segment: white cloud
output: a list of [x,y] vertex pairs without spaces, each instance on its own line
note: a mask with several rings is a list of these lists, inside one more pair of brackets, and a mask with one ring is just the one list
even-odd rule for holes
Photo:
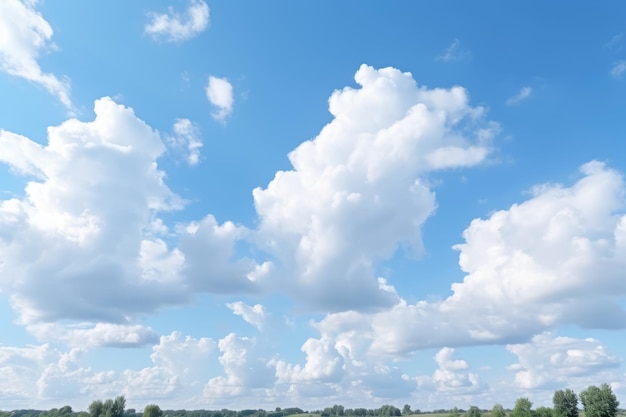
[[209,17],[210,11],[208,5],[202,0],[190,0],[188,7],[183,16],[170,7],[167,13],[157,13],[153,12],[149,13],[150,21],[144,28],[145,32],[150,35],[156,40],[162,40],[168,42],[181,42],[193,38],[205,30],[209,23]]
[[402,299],[391,308],[372,313],[345,312],[329,314],[316,325],[322,335],[330,340],[344,339],[344,343],[380,357],[403,358],[420,349],[444,346],[511,343],[526,340],[534,335],[562,324],[571,324],[586,328],[626,328],[626,314],[621,306],[626,292],[621,276],[626,267],[626,221],[624,197],[626,193],[622,176],[598,162],[589,162],[581,168],[583,177],[570,187],[547,185],[535,187],[531,199],[494,213],[487,220],[475,219],[464,233],[465,243],[455,247],[460,253],[460,266],[467,274],[463,282],[452,284],[453,295],[442,301],[420,301],[412,305]]
[[470,56],[470,52],[461,48],[460,41],[456,38],[449,47],[442,54],[437,56],[435,60],[449,63],[447,62],[459,61],[466,58]]
[[183,154],[186,161],[190,166],[194,166],[198,164],[200,160],[200,151],[203,145],[202,139],[200,133],[199,127],[188,119],[177,119],[173,126],[173,135],[167,137],[167,143],[175,152],[179,152]]
[[272,387],[275,379],[266,362],[258,354],[255,350],[256,342],[255,338],[239,337],[232,332],[218,342],[219,349],[222,353],[219,360],[224,370],[225,376],[214,377],[209,380],[204,389],[203,396],[209,400],[218,398],[243,396],[250,393],[252,389]]
[[0,202],[0,221],[3,225],[0,252],[6,273],[0,287],[12,294],[12,304],[19,312],[22,323],[71,318],[81,320],[102,319],[123,322],[134,309],[150,309],[145,303],[180,299],[180,291],[173,287],[163,291],[146,282],[134,279],[141,274],[137,262],[142,242],[142,231],[160,211],[181,207],[181,201],[164,183],[155,161],[165,150],[158,134],[135,116],[132,110],[116,104],[108,97],[95,102],[95,121],[86,123],[73,119],[49,130],[49,141],[45,147],[24,137],[0,130],[0,160],[23,173],[35,177],[25,187],[25,196]]
[[[30,177],[23,196],[0,201],[0,260],[3,270],[0,280],[0,290],[8,294],[21,322],[47,340],[54,335],[71,344],[83,337],[90,343],[98,341],[104,344],[141,344],[151,340],[149,332],[132,339],[141,328],[127,327],[138,315],[156,311],[161,306],[188,302],[192,293],[199,291],[253,291],[252,279],[264,268],[247,259],[232,261],[235,242],[245,236],[247,230],[230,222],[219,225],[212,216],[179,227],[176,232],[179,247],[172,246],[156,235],[169,232],[158,217],[160,212],[182,208],[183,201],[164,184],[164,173],[158,169],[157,160],[165,151],[161,136],[126,108],[107,98],[95,101],[95,119],[89,123],[73,119],[49,129],[48,143],[44,146],[17,134],[0,130],[0,161],[9,165],[15,172]],[[55,322],[66,319],[67,329],[55,333],[34,325]],[[121,327],[96,325],[97,321],[111,323]],[[104,336],[111,329],[115,335]]]
[[617,79],[621,78],[622,74],[626,71],[626,60],[623,60],[616,62],[613,66],[610,72],[613,77]]
[[163,399],[175,404],[181,401],[176,396],[182,396],[186,399],[201,396],[203,385],[202,381],[207,379],[209,359],[214,353],[216,345],[213,340],[206,338],[195,338],[184,336],[179,332],[173,332],[169,335],[162,336],[157,344],[153,345],[151,357],[152,365],[138,370],[129,369],[121,371],[106,370],[98,371],[84,365],[86,349],[82,348],[74,348],[64,352],[51,348],[48,344],[19,348],[0,346],[0,391],[5,407],[20,407],[26,401],[29,405],[43,408],[58,407],[60,401],[67,403],[70,398],[74,407],[79,400],[83,407],[95,398],[110,398],[121,394],[125,395],[129,403],[143,403],[157,399]]
[[229,117],[233,110],[233,88],[227,78],[221,78],[210,76],[208,82],[206,89],[207,98],[213,106],[217,108],[212,114],[212,117],[216,120],[223,122]]
[[469,106],[467,92],[462,88],[434,89],[418,86],[409,73],[403,73],[393,68],[375,69],[364,64],[354,76],[359,88],[346,88],[334,92],[329,100],[329,109],[334,118],[314,139],[303,143],[288,155],[294,169],[287,171],[279,171],[265,189],[258,188],[253,191],[256,210],[261,220],[256,237],[257,243],[273,256],[274,268],[270,274],[274,289],[287,291],[323,309],[374,308],[395,303],[398,297],[391,286],[375,275],[375,263],[391,257],[400,246],[416,254],[421,252],[421,226],[436,208],[435,197],[425,177],[427,173],[448,168],[473,166],[485,161],[491,150],[491,139],[498,129],[496,124],[485,121],[482,108]]
[[241,316],[246,322],[255,326],[258,330],[262,331],[265,325],[267,319],[267,315],[265,307],[261,304],[257,304],[251,307],[240,301],[237,302],[229,303],[228,302],[227,307],[232,310],[234,314]]
[[434,373],[432,377],[432,382],[436,387],[438,393],[451,394],[466,394],[474,393],[483,388],[477,374],[472,372],[466,371],[470,368],[466,361],[452,358],[455,352],[452,348],[444,347],[436,354],[434,358],[439,367]]
[[[589,377],[605,370],[619,367],[621,360],[609,353],[606,348],[598,340],[590,338],[584,339],[578,339],[567,337],[561,337],[548,333],[544,333],[533,337],[531,341],[525,344],[507,345],[507,350],[516,355],[519,362],[509,367],[510,370],[515,372],[515,384],[522,389],[550,388],[566,386],[571,388],[575,386],[581,388],[587,384]],[[617,377],[613,373],[613,378]]]
[[506,100],[506,104],[509,106],[515,105],[527,99],[531,96],[533,91],[531,87],[527,86],[525,86],[521,88],[521,89],[517,94],[511,97]]
[[68,108],[72,107],[70,96],[70,87],[68,79],[60,79],[51,74],[43,72],[37,60],[41,51],[53,50],[55,46],[50,41],[53,34],[53,30],[49,23],[34,9],[34,2],[29,2],[17,0],[5,0],[0,3],[0,68],[8,74],[26,79],[43,87],[49,92],[54,95]]
[[158,336],[151,328],[138,325],[122,325],[107,323],[98,323],[94,325],[89,323],[69,325],[64,326],[56,323],[35,323],[27,326],[27,330],[41,341],[60,341],[65,343],[70,346],[84,348],[99,346],[120,347],[135,347],[153,343],[158,340]]
[[311,337],[303,345],[301,349],[306,355],[306,361],[304,366],[289,364],[283,361],[277,361],[272,363],[276,369],[276,375],[279,382],[296,383],[313,381],[318,383],[337,382],[342,379],[345,373],[344,360],[343,356],[335,349],[334,342],[326,338],[316,339]]

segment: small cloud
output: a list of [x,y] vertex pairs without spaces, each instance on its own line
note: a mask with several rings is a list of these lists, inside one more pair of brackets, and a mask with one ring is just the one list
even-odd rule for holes
[[626,72],[626,60],[621,60],[616,63],[613,66],[610,72],[613,77],[617,79],[620,79],[623,73]]
[[200,150],[203,145],[199,129],[195,124],[188,119],[177,119],[173,126],[173,131],[174,135],[167,137],[167,141],[170,147],[175,151],[184,153],[186,161],[190,166],[194,166],[198,164],[200,157]]
[[233,107],[233,90],[231,85],[227,78],[221,78],[210,76],[206,91],[207,97],[210,102],[217,109],[212,113],[213,119],[223,122],[232,113]]
[[187,9],[183,15],[177,12],[171,7],[168,8],[168,13],[161,14],[152,12],[149,13],[150,21],[144,28],[145,33],[151,35],[154,40],[162,40],[166,42],[180,42],[191,39],[205,30],[209,23],[209,17],[210,11],[208,6],[203,0],[191,0]]
[[521,89],[517,94],[511,97],[506,100],[506,105],[510,106],[515,105],[529,98],[532,94],[532,88],[528,86],[525,86],[521,88]]
[[253,306],[249,306],[244,303],[240,301],[239,302],[229,303],[226,306],[233,311],[234,314],[240,316],[248,323],[254,326],[259,330],[263,330],[264,325],[267,318],[267,314],[264,306],[260,304],[257,304]]
[[447,62],[459,61],[469,56],[470,52],[466,50],[462,50],[460,46],[460,41],[457,39],[455,39],[450,46],[446,49],[444,53],[434,58],[438,61]]

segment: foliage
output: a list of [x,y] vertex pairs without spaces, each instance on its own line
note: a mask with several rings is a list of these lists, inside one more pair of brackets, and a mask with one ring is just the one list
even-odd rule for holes
[[155,404],[148,404],[144,409],[143,413],[143,417],[162,417],[163,413],[159,406]]
[[408,415],[412,414],[412,412],[411,408],[409,404],[405,404],[403,408],[402,413],[404,415]]
[[553,411],[554,417],[578,417],[578,398],[576,394],[570,389],[560,390],[555,391],[553,398],[553,404],[554,408]]
[[600,387],[592,386],[581,392],[580,398],[583,405],[586,417],[615,417],[617,414],[619,403],[609,384],[604,383]]
[[126,405],[126,401],[123,395],[115,398],[115,400],[109,399],[103,402],[100,400],[96,400],[92,402],[89,406],[89,413],[90,417],[124,417],[124,410]]
[[481,417],[481,413],[479,408],[476,406],[471,406],[467,413],[466,414],[467,417]]
[[401,416],[402,414],[400,409],[392,405],[383,405],[379,410],[379,414],[376,414],[383,417],[397,416]]
[[460,417],[460,413],[458,408],[456,407],[454,407],[451,411],[448,417]]
[[506,417],[506,412],[501,404],[495,404],[492,409],[490,415],[492,417]]
[[554,417],[554,410],[548,407],[542,406],[543,407],[538,407],[535,412],[536,416],[539,417]]
[[514,408],[511,413],[510,417],[533,417],[532,406],[532,402],[527,398],[524,397],[517,399]]

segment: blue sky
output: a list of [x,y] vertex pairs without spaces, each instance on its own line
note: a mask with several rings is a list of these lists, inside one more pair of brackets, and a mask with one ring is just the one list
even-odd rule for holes
[[339,403],[351,408],[409,404],[415,409],[511,405],[525,395],[537,405],[549,405],[554,390],[609,382],[620,398],[626,395],[623,339],[626,326],[626,163],[621,144],[626,134],[626,7],[621,2],[550,4],[535,2],[514,5],[498,2],[208,1],[67,2],[4,0],[0,3],[0,384],[0,407],[7,409],[70,406],[83,410],[94,399],[126,395],[130,408],[158,402],[163,408],[321,408]]

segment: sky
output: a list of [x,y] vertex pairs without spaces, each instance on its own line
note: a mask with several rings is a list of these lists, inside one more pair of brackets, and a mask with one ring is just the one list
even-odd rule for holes
[[299,407],[312,410],[334,405],[373,408],[386,404],[422,409],[512,406],[516,398],[527,397],[537,406],[550,404],[554,390],[609,383],[621,401],[626,401],[626,151],[626,4],[620,1],[520,2],[477,1],[292,1],[190,0],[61,2],[29,0],[0,0],[0,409],[71,407],[83,411],[92,400],[126,395],[128,406],[195,409]]

